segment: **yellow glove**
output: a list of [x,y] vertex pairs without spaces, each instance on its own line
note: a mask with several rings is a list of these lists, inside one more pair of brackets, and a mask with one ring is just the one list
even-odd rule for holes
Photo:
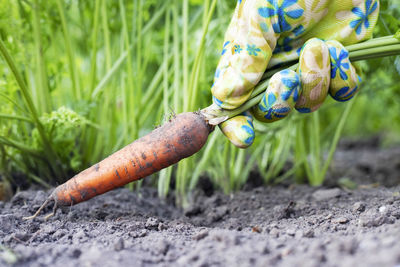
[[[226,34],[221,57],[216,72],[212,91],[214,104],[223,109],[235,109],[244,103],[249,97],[253,89],[261,78],[266,68],[285,62],[287,58],[296,53],[300,53],[300,63],[297,72],[286,70],[279,72],[272,77],[268,88],[261,102],[250,111],[260,121],[271,122],[286,117],[294,107],[301,112],[313,112],[321,106],[328,92],[335,100],[344,101],[350,99],[358,89],[359,78],[349,60],[347,52],[339,42],[345,45],[356,43],[370,38],[379,12],[379,0],[244,0],[238,2],[235,12]],[[235,146],[246,148],[254,141],[254,129],[251,115],[247,113],[229,119],[220,125],[221,130]],[[325,42],[314,37],[329,41]]]

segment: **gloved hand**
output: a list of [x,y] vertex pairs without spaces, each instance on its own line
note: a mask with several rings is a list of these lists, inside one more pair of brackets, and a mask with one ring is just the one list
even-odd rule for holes
[[306,113],[315,111],[321,106],[328,93],[337,101],[348,101],[358,89],[360,79],[349,60],[347,50],[342,46],[359,42],[371,38],[373,28],[377,20],[380,0],[239,0],[234,15],[226,33],[222,53],[215,75],[214,83],[212,87],[213,103],[223,109],[235,109],[245,102],[261,78],[266,68],[282,63],[289,57],[296,53],[300,53],[299,67],[297,72],[287,69],[275,74],[271,79],[268,87],[260,103],[248,112],[230,119],[220,124],[220,129],[234,145],[243,148],[250,146],[254,139],[253,114],[259,121],[272,122],[286,117],[293,108],[300,112]]

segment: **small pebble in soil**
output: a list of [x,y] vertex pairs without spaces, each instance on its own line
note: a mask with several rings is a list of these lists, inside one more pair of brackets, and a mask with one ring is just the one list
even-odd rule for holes
[[309,229],[304,232],[303,233],[303,237],[309,238],[313,238],[315,235],[313,230],[311,229]]
[[195,235],[193,237],[194,240],[198,241],[202,239],[203,239],[208,236],[209,231],[205,229],[203,230],[202,230]]
[[343,224],[347,223],[349,221],[348,218],[344,217],[337,217],[339,218],[334,218],[332,221],[332,223]]
[[161,231],[168,229],[168,226],[165,224],[161,222],[158,224],[158,230]]
[[129,235],[134,238],[136,238],[145,237],[147,234],[147,230],[145,229],[143,229],[137,232],[130,232]]
[[273,237],[278,238],[280,234],[280,231],[278,229],[274,228],[268,233]]
[[158,226],[160,222],[158,222],[160,221],[156,218],[151,217],[146,221],[145,228],[150,230],[154,230],[158,229]]
[[296,232],[296,230],[292,228],[290,228],[286,230],[286,234],[290,236],[295,236]]
[[388,212],[383,213],[375,210],[376,209],[371,209],[367,211],[361,216],[360,215],[359,224],[360,226],[369,227],[376,227],[380,226],[384,224],[393,224],[395,221],[397,219]]
[[366,207],[366,205],[362,202],[357,202],[355,203],[354,203],[353,207],[353,211],[356,212],[364,212]]
[[339,188],[335,188],[331,189],[320,189],[315,191],[312,195],[315,200],[320,201],[328,200],[334,198],[336,198],[340,196],[342,192]]
[[379,207],[379,212],[381,213],[385,213],[387,211],[387,207],[386,206],[383,206]]

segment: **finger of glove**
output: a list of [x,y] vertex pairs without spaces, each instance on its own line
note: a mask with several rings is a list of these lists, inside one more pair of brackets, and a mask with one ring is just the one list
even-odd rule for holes
[[264,122],[273,122],[284,118],[291,112],[299,98],[299,96],[301,93],[300,80],[299,76],[295,71],[288,69],[279,72],[273,75],[270,80],[268,87],[260,103],[252,108],[252,113],[257,120]]
[[246,148],[250,146],[253,142],[255,137],[255,133],[253,123],[253,118],[248,111],[242,114],[229,119],[219,125],[220,129],[225,136],[229,139],[231,143],[240,148]]
[[361,80],[360,76],[356,73],[356,69],[354,67],[350,62],[349,53],[345,47],[340,43],[336,41],[332,40],[326,42],[329,49],[331,66],[331,72],[330,76],[331,78],[329,92],[332,98],[336,100],[341,102],[346,101],[350,99],[355,95],[358,90]]
[[227,109],[233,109],[243,104],[249,97],[254,87],[260,80],[265,70],[272,55],[272,49],[276,44],[276,40],[279,35],[275,33],[270,18],[265,17],[265,14],[259,11],[261,7],[265,5],[265,0],[239,1],[233,18],[226,35],[222,55],[218,64],[212,88],[213,102],[222,108]]
[[312,38],[305,43],[301,51],[300,55],[298,72],[302,89],[302,92],[298,101],[295,106],[296,110],[302,113],[308,113],[317,110],[323,103],[327,95],[330,82],[330,57],[329,50],[325,42],[317,38]]

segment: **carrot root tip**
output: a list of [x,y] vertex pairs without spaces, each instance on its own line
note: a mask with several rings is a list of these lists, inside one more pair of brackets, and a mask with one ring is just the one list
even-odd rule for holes
[[55,215],[58,207],[57,202],[57,198],[53,198],[54,202],[54,204],[52,212],[44,217],[45,221],[46,221],[51,217]]
[[[52,214],[53,216],[55,212],[57,207],[57,203],[54,197],[51,194],[51,196],[47,198],[44,202],[39,208],[32,216],[24,217],[21,219],[26,220],[32,220],[38,216],[42,210],[46,207],[49,202],[53,200],[55,201],[55,205],[54,205]],[[48,215],[45,217],[46,218]]]

